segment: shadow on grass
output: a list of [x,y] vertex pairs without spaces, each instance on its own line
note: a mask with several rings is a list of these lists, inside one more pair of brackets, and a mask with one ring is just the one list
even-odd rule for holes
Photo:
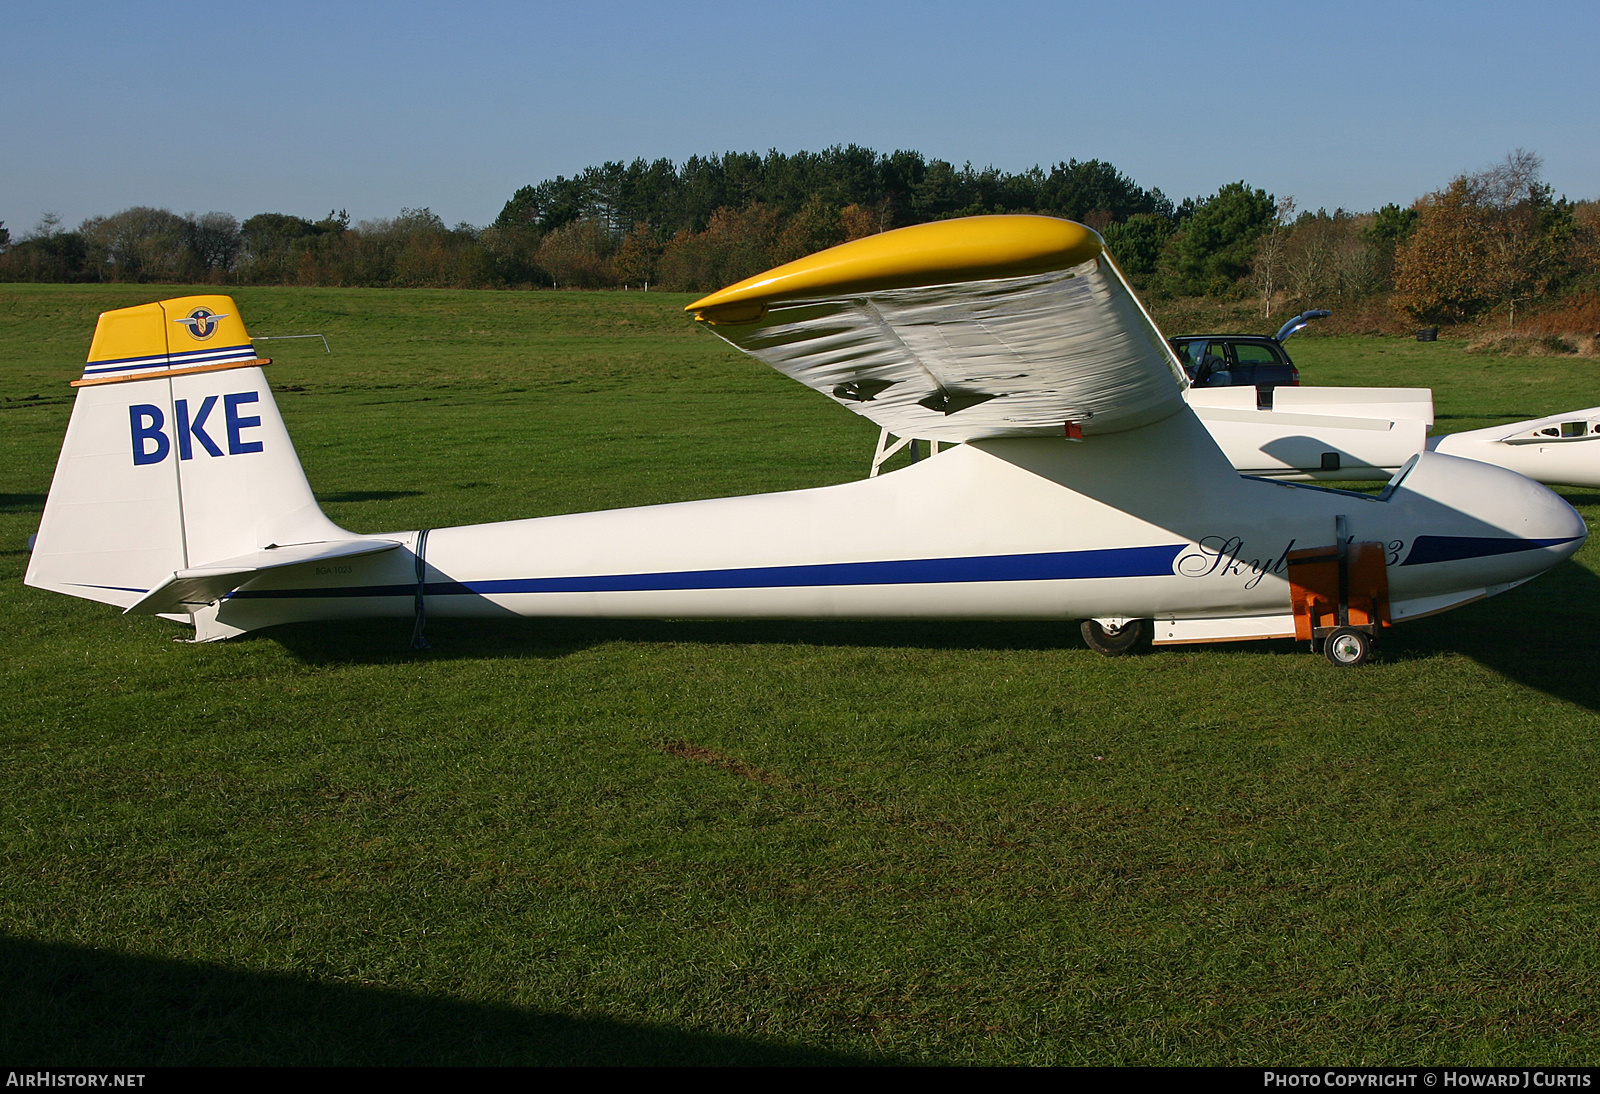
[[317,983],[287,975],[256,973],[166,959],[133,956],[0,936],[0,1055],[11,1068],[230,1065],[867,1065],[897,1061],[764,1042],[758,1039],[692,1033],[661,1026],[569,1017],[513,1007],[478,1004],[381,989]]
[[1521,684],[1594,711],[1600,710],[1600,634],[1600,578],[1570,559],[1521,588],[1461,609],[1400,626],[1386,643],[1392,657],[1424,657],[1455,652],[1467,656]]
[[1520,421],[1537,419],[1548,416],[1551,412],[1547,410],[1527,408],[1508,408],[1503,407],[1481,413],[1465,414],[1435,414],[1436,422],[1455,421],[1485,422],[1491,425],[1504,424],[1508,425]]
[[47,495],[43,494],[20,494],[0,493],[0,513],[23,513],[27,512],[42,513]]
[[423,492],[414,490],[370,490],[366,491],[347,491],[315,495],[319,503],[349,503],[392,500],[402,498],[423,496]]
[[[432,649],[418,652],[410,649],[411,620],[295,624],[272,628],[245,639],[277,642],[309,664],[393,663],[425,658],[518,658],[553,659],[614,642],[888,648],[963,651],[1046,651],[1084,648],[1076,621],[1008,622],[934,621],[653,621],[553,618],[485,621],[430,620],[427,633]],[[1379,656],[1390,661],[1454,654],[1466,655],[1520,684],[1595,711],[1600,711],[1600,604],[1600,577],[1570,559],[1521,588],[1458,610],[1404,624],[1384,636]],[[1304,644],[1290,641],[1203,644],[1185,649],[1243,656],[1307,656]],[[1571,499],[1583,505],[1591,499],[1585,496]],[[1144,656],[1163,657],[1161,648]]]
[[758,645],[895,648],[986,651],[1082,648],[1077,622],[977,622],[921,621],[871,622],[790,620],[752,621],[692,621],[545,618],[496,620],[430,619],[427,626],[428,651],[410,649],[411,619],[291,624],[265,630],[235,641],[265,640],[280,643],[296,657],[310,664],[385,663],[427,658],[520,658],[555,659],[610,643],[688,643],[710,645]]

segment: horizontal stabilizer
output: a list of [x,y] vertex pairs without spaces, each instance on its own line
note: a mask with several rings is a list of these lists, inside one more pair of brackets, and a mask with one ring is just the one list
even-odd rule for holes
[[326,541],[271,547],[244,555],[178,571],[126,610],[124,614],[160,614],[176,612],[190,612],[215,602],[263,572],[297,565],[379,553],[397,548],[402,544],[389,540],[362,539],[342,541]]

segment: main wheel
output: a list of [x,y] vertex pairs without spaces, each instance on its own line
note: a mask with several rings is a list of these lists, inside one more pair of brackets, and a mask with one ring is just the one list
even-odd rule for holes
[[1137,619],[1129,620],[1116,629],[1107,629],[1095,620],[1091,619],[1081,623],[1081,630],[1085,643],[1093,650],[1103,655],[1112,656],[1123,655],[1134,649],[1146,635],[1146,621]]
[[1351,667],[1359,665],[1367,660],[1371,652],[1373,644],[1371,636],[1364,631],[1353,628],[1338,628],[1327,635],[1324,640],[1323,649],[1324,655],[1332,664],[1343,667]]

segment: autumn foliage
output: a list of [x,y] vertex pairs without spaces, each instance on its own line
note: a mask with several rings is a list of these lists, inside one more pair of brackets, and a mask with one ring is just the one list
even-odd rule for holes
[[1414,318],[1427,323],[1455,323],[1472,319],[1502,306],[1513,323],[1516,307],[1542,303],[1560,289],[1581,279],[1586,241],[1570,202],[1553,199],[1550,188],[1538,180],[1539,158],[1519,151],[1489,171],[1457,177],[1446,189],[1419,200],[1417,227],[1397,253],[1394,305]]
[[1097,229],[1135,287],[1152,298],[1254,299],[1264,320],[1278,312],[1319,306],[1428,324],[1563,314],[1560,296],[1600,290],[1600,218],[1595,203],[1558,200],[1539,178],[1539,157],[1519,151],[1488,171],[1461,176],[1406,208],[1394,203],[1371,213],[1296,211],[1293,197],[1275,197],[1241,180],[1176,204],[1157,189],[1144,189],[1106,162],[1070,160],[1014,174],[897,152],[885,155],[853,145],[812,153],[729,153],[684,161],[615,162],[517,189],[490,226],[447,225],[427,207],[356,224],[340,211],[316,221],[279,213],[259,213],[241,223],[226,213],[182,214],[142,206],[87,220],[69,232],[51,215],[19,239],[0,224],[0,280],[598,289],[623,287],[705,292],[840,243],[913,223],[987,213],[1031,212],[1077,220]]

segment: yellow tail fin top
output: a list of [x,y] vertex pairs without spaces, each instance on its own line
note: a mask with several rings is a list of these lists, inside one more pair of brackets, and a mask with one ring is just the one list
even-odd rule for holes
[[73,383],[77,386],[267,363],[257,357],[234,300],[228,296],[206,295],[179,298],[105,312],[100,315],[82,378]]

